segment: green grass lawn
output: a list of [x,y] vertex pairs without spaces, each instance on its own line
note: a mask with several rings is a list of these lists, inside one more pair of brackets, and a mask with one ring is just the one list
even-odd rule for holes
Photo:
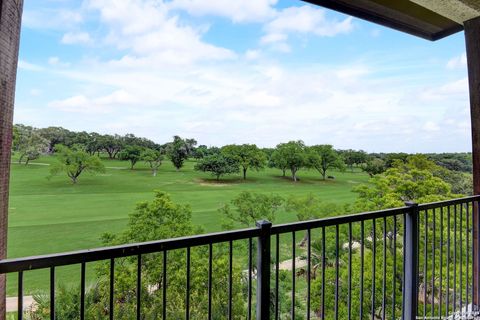
[[[281,177],[281,170],[269,169],[258,172],[248,172],[248,181],[243,181],[240,176],[228,176],[223,178],[221,183],[217,183],[208,173],[201,173],[193,171],[194,161],[189,161],[178,173],[168,161],[164,162],[156,177],[152,176],[150,171],[143,163],[139,163],[134,170],[129,170],[127,162],[105,159],[106,173],[101,175],[83,174],[76,185],[72,185],[66,176],[61,175],[48,179],[50,166],[42,165],[55,162],[54,157],[43,157],[27,166],[12,162],[10,194],[9,231],[9,245],[8,250],[10,258],[91,248],[101,246],[100,235],[105,232],[117,232],[124,228],[129,214],[138,202],[152,199],[152,191],[158,189],[169,193],[176,202],[188,204],[192,207],[194,223],[202,226],[206,232],[221,231],[221,217],[217,211],[221,204],[229,201],[239,193],[245,190],[264,193],[274,193],[284,196],[314,194],[327,201],[339,203],[351,203],[356,195],[350,191],[356,184],[367,182],[369,176],[360,172],[329,172],[337,179],[324,181],[317,171],[299,171],[300,181],[296,183]],[[25,292],[31,292],[42,285],[41,277],[48,279],[47,273],[32,273],[25,278]],[[277,223],[295,221],[294,213],[280,212]],[[8,292],[11,296],[16,294],[16,285],[14,280],[9,280]],[[62,268],[61,274],[67,275],[77,268]]]

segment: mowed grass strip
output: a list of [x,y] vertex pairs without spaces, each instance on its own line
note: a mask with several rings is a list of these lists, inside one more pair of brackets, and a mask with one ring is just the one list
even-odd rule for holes
[[[56,161],[54,157],[43,157],[26,166],[18,164],[13,160],[11,173],[8,253],[10,258],[85,249],[101,246],[100,235],[106,232],[116,233],[125,227],[128,217],[138,202],[152,199],[153,189],[168,192],[176,202],[191,205],[194,223],[203,227],[206,233],[221,230],[222,217],[217,210],[224,203],[228,202],[244,190],[269,194],[273,193],[286,197],[293,195],[302,196],[311,193],[329,202],[350,203],[354,201],[356,195],[351,191],[354,186],[368,181],[368,176],[361,172],[328,172],[337,179],[324,181],[318,172],[304,169],[299,172],[300,181],[296,183],[283,177],[281,171],[276,169],[266,169],[259,172],[249,171],[245,182],[239,175],[225,176],[219,184],[209,174],[193,171],[195,161],[187,161],[184,168],[178,171],[166,160],[162,165],[157,176],[153,177],[148,167],[143,163],[138,163],[134,170],[130,170],[128,162],[104,159],[104,163],[107,168],[106,173],[99,175],[83,174],[76,185],[71,184],[66,175],[60,175],[49,178],[49,165]],[[27,277],[29,284],[26,289],[30,292],[44,287],[49,279],[38,274]],[[277,223],[296,221],[295,213],[282,211],[278,215]],[[9,295],[16,295],[16,281],[9,281],[8,288]]]

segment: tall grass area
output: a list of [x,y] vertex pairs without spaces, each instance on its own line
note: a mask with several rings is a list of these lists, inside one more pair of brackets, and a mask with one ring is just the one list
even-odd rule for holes
[[[55,161],[55,157],[43,157],[26,166],[18,164],[13,160],[11,173],[8,253],[10,258],[92,248],[101,246],[100,235],[105,232],[118,232],[125,227],[128,215],[138,202],[152,199],[152,190],[161,190],[169,193],[176,202],[191,205],[194,223],[203,227],[206,233],[221,230],[222,217],[217,211],[221,204],[228,202],[242,191],[273,193],[286,197],[293,195],[301,196],[312,193],[326,201],[340,203],[352,203],[356,195],[350,190],[357,184],[367,182],[368,176],[360,171],[330,172],[329,175],[335,176],[335,180],[322,181],[319,172],[303,170],[299,172],[300,181],[296,183],[287,178],[283,178],[280,170],[268,169],[259,172],[249,171],[246,182],[242,180],[240,174],[224,177],[219,184],[207,173],[193,171],[194,161],[188,161],[179,172],[166,160],[162,165],[157,176],[153,177],[148,167],[143,163],[138,163],[134,170],[129,170],[129,163],[121,161],[104,159],[104,163],[107,169],[105,174],[97,175],[83,174],[74,186],[64,174],[47,179],[49,175],[49,165]],[[26,273],[25,278],[25,292],[30,293],[44,286],[48,280],[48,271]],[[78,278],[79,266],[64,268],[60,268],[58,278],[68,278],[72,273]],[[296,221],[296,215],[291,212],[280,212],[276,223]],[[11,276],[8,285],[8,295],[16,295],[16,280]],[[89,267],[89,274],[93,274],[93,268]]]

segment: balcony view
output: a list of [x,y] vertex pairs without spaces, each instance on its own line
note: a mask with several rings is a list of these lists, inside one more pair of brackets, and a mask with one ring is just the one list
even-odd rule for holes
[[480,319],[480,0],[431,1],[427,0],[238,0],[1,0],[0,5],[0,249],[0,320],[87,319],[200,319],[330,319]]

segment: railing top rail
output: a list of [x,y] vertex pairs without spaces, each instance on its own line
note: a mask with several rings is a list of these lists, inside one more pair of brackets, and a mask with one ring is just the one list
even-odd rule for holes
[[395,215],[399,215],[407,212],[411,208],[407,207],[398,208],[362,213],[331,217],[291,223],[281,224],[272,226],[272,234],[279,234],[318,228],[330,226],[340,225],[344,224],[369,220],[391,216]]
[[[376,211],[354,214],[332,217],[283,224],[276,225],[272,226],[271,234],[278,234],[311,229],[357,222],[392,216],[406,214],[411,208],[405,205],[404,207],[380,210]],[[461,198],[436,202],[417,205],[418,210],[428,210],[452,205],[465,203],[480,200],[480,196],[470,196]]]
[[213,233],[208,234],[182,237],[146,242],[107,247],[56,254],[52,254],[28,257],[0,260],[0,274],[14,272],[77,264],[84,262],[90,262],[137,255],[153,253],[185,248],[245,239],[257,237],[260,235],[260,229],[256,228],[251,228],[239,230]]
[[461,204],[467,203],[475,201],[480,201],[480,195],[477,195],[473,196],[465,197],[437,202],[436,202],[421,204],[418,206],[419,210],[428,210],[452,205]]
[[[252,238],[260,236],[261,229],[257,228],[246,229],[167,239],[155,241],[106,247],[79,251],[11,259],[0,260],[0,274],[14,272],[77,264],[84,262],[90,262],[110,259],[172,250],[218,243]],[[271,234],[278,234],[299,231],[343,224],[363,221],[404,214],[412,209],[406,205],[405,207],[334,217],[291,223],[276,225],[271,227]],[[480,195],[462,198],[418,205],[418,210],[426,210],[476,201],[480,201]]]

